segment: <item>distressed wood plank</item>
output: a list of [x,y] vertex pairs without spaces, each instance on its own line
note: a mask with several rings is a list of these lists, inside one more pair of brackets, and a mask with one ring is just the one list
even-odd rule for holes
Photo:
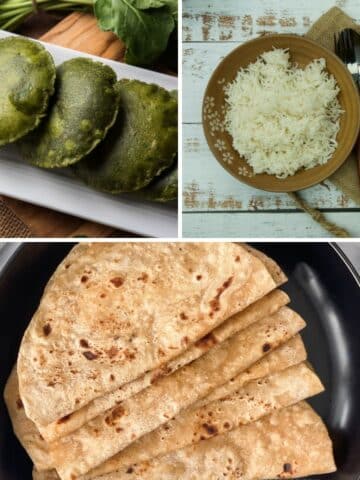
[[[229,213],[216,212],[212,213],[183,213],[183,234],[185,237],[198,238],[247,238],[251,239],[263,237],[282,238],[328,238],[330,235],[320,225],[315,222],[306,214],[301,212],[283,213],[265,213],[261,212],[257,213]],[[332,212],[327,214],[328,219],[349,230],[353,237],[360,237],[360,224],[359,220],[360,216],[360,212]]]
[[212,73],[220,61],[236,47],[231,43],[212,43],[200,43],[187,44],[183,46],[183,123],[201,123],[201,109],[204,93],[208,82]]
[[308,0],[289,0],[285,1],[275,0],[254,0],[250,1],[228,0],[205,2],[201,0],[184,0],[183,5],[183,42],[202,41],[242,42],[265,32],[278,33],[291,33],[304,34],[315,20],[329,9],[335,5],[342,7],[354,20],[360,20],[359,4],[358,0],[318,0],[314,1]]
[[[183,211],[214,211],[218,210],[227,211],[254,211],[276,209],[296,209],[295,204],[288,195],[271,193],[257,190],[238,181],[222,168],[213,156],[208,147],[202,129],[202,125],[183,125]],[[313,207],[330,209],[356,207],[356,205],[347,198],[329,182],[325,182],[309,189],[303,191],[302,195]]]
[[[201,0],[184,0],[183,5],[183,87],[184,91],[183,114],[183,189],[183,235],[191,237],[247,237],[251,238],[270,237],[329,237],[328,233],[305,213],[298,211],[290,198],[283,194],[275,194],[259,191],[238,182],[219,166],[206,145],[201,126],[201,105],[206,85],[213,71],[222,58],[240,44],[265,32],[305,34],[313,22],[334,4],[344,9],[351,17],[360,22],[359,0],[318,0],[314,3],[307,0],[254,0],[246,2],[231,0],[205,2]],[[345,211],[346,208],[355,208],[354,204],[343,196],[334,186],[326,182],[303,192],[304,197],[313,207],[342,210],[326,214],[329,219],[348,229],[355,236],[360,235],[360,212]]]

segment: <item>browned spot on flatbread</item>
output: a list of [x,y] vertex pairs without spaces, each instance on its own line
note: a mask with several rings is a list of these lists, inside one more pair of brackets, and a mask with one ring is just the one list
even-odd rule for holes
[[151,379],[150,383],[152,384],[154,383],[160,378],[165,375],[164,374],[163,371],[160,369],[157,370],[156,369],[151,378]]
[[83,339],[80,339],[80,343],[79,341],[81,347],[85,348],[89,348],[89,342],[88,344],[87,340]]
[[122,286],[124,282],[123,278],[119,277],[115,277],[110,280],[110,282],[116,287],[114,288],[118,288]]
[[109,350],[106,351],[107,356],[111,359],[115,357],[119,352],[119,350],[116,346],[112,346]]
[[110,426],[114,426],[115,425],[117,420],[123,416],[124,416],[125,412],[125,410],[123,406],[119,405],[120,406],[115,407],[111,412],[105,419],[105,423]]
[[129,467],[126,471],[127,474],[130,474],[134,472],[134,471],[133,467]]
[[142,282],[146,283],[149,277],[147,273],[143,272],[142,273],[137,279],[139,281],[144,281]]
[[229,288],[233,280],[233,277],[231,276],[224,282],[222,286],[217,289],[217,294],[210,302],[210,306],[213,312],[215,311],[219,311],[220,309],[220,298],[224,291]]
[[17,410],[18,408],[19,410],[23,408],[23,403],[21,399],[19,397],[16,401]]
[[48,323],[43,326],[43,332],[45,336],[49,336],[52,330],[50,324]]
[[125,349],[123,353],[124,353],[125,358],[131,360],[135,359],[136,356],[134,351],[128,350],[130,349]]
[[58,420],[57,419],[57,424],[61,424],[65,423],[71,418],[71,414],[69,414],[63,417]]
[[188,316],[183,312],[180,313],[180,318],[183,320],[187,320],[188,318]]
[[284,463],[283,468],[283,472],[277,476],[280,477],[287,477],[289,475],[295,474],[294,473],[291,463]]
[[208,423],[204,423],[202,426],[206,431],[209,435],[215,435],[219,432],[218,431],[217,427]]
[[262,349],[264,353],[268,352],[271,348],[271,344],[269,343],[265,343],[262,348]]
[[198,340],[195,344],[196,347],[203,348],[207,350],[217,344],[217,340],[213,333],[211,331],[210,333]]
[[98,358],[98,355],[90,351],[85,351],[84,353],[83,351],[83,355],[87,360],[91,360],[90,361],[95,359]]
[[81,278],[81,283],[86,283],[88,281],[88,277],[87,275],[83,275]]

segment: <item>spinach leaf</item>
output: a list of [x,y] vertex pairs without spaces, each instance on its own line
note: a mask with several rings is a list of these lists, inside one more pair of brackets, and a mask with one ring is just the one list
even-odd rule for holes
[[174,17],[177,17],[178,11],[178,0],[135,0],[134,5],[139,9],[143,10],[151,8],[156,8],[167,7],[170,11]]
[[127,63],[141,65],[152,64],[165,50],[167,46],[170,34],[175,29],[175,22],[173,10],[176,0],[95,0],[94,8],[99,24],[100,28],[106,31],[112,31],[126,44],[127,48],[125,59]]

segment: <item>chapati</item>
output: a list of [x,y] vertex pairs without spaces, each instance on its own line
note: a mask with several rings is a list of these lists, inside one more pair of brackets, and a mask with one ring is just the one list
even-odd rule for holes
[[217,480],[224,477],[230,480],[240,479],[247,480],[274,478],[294,478],[333,472],[336,468],[334,461],[331,442],[326,428],[321,419],[307,403],[302,402],[281,410],[252,423],[240,427],[226,434],[209,439],[146,462],[103,476],[100,480],[157,480],[161,479],[172,480]]
[[[282,307],[278,312],[251,325],[215,347],[192,363],[183,367],[167,377],[162,377],[149,387],[130,399],[121,403],[88,423],[75,432],[51,444],[51,451],[56,469],[63,480],[71,480],[97,466],[126,447],[137,439],[161,425],[198,400],[206,396],[215,388],[224,383],[297,334],[305,325],[304,319],[287,307]],[[101,449],[93,447],[101,443]]]
[[90,402],[174,358],[229,317],[242,310],[275,288],[275,283],[264,264],[240,246],[230,243],[82,243],[76,246],[59,266],[47,285],[39,307],[23,337],[18,358],[18,371],[20,392],[27,416],[37,424],[45,425],[62,418]]
[[157,369],[152,370],[136,380],[120,387],[113,392],[110,392],[101,397],[95,399],[87,405],[69,415],[62,421],[56,421],[46,426],[38,425],[39,431],[46,441],[51,442],[74,431],[98,415],[124,400],[131,397],[151,384],[155,379],[172,373],[183,366],[198,358],[205,353],[216,344],[220,343],[239,331],[244,328],[266,316],[271,315],[289,302],[289,298],[286,293],[280,290],[275,290],[254,303],[241,312],[234,315],[220,325],[211,332],[191,346],[183,353],[174,359]]

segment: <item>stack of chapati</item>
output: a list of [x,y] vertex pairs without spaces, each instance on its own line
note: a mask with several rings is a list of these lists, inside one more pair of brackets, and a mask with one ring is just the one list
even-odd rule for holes
[[289,478],[335,471],[331,442],[323,422],[304,400],[322,391],[323,385],[306,360],[306,352],[299,333],[305,325],[304,320],[287,306],[290,298],[278,288],[287,279],[275,262],[249,247],[230,243],[144,243],[81,244],[75,247],[59,266],[47,285],[39,306],[24,335],[17,360],[6,387],[5,396],[15,433],[34,463],[34,479],[101,480],[143,479],[150,480],[244,479]]

